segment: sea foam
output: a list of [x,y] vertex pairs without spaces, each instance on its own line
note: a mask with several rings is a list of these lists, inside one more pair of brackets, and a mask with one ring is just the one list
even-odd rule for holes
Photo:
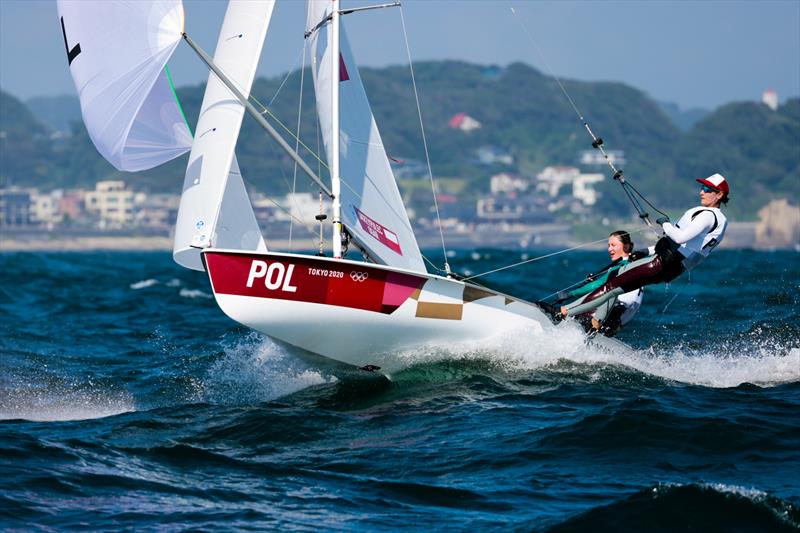
[[682,346],[635,349],[615,340],[600,339],[596,342],[587,342],[583,330],[571,321],[537,332],[532,329],[515,330],[479,341],[443,344],[432,344],[398,354],[409,366],[445,360],[486,360],[511,371],[526,371],[555,366],[564,361],[588,365],[595,369],[597,365],[620,366],[663,379],[688,384],[718,388],[734,387],[747,383],[765,387],[800,381],[800,348],[782,346],[778,343],[767,340],[759,341],[751,339],[716,345],[705,349],[689,349]]
[[290,354],[286,349],[263,336],[254,332],[231,341],[223,342],[224,355],[212,364],[202,382],[201,400],[212,403],[235,404],[269,401],[298,391],[311,386],[335,382],[336,378],[332,376],[327,376]]
[[101,389],[82,386],[71,387],[65,384],[60,384],[54,387],[22,389],[18,388],[5,397],[0,397],[0,420],[19,419],[44,422],[97,419],[135,411],[135,405],[132,396],[126,392],[113,392]]

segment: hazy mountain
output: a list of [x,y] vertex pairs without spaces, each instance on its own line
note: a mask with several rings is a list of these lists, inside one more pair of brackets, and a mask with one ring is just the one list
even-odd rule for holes
[[43,124],[55,131],[66,133],[70,132],[71,126],[73,122],[77,122],[82,120],[81,115],[80,103],[77,96],[67,95],[47,97],[37,97],[31,98],[26,101],[26,105],[37,119]]
[[0,186],[18,185],[25,186],[45,181],[50,173],[53,154],[52,145],[47,128],[41,124],[21,101],[7,93],[0,91]]
[[668,102],[657,102],[661,108],[679,129],[683,131],[687,131],[711,112],[709,110],[701,108],[694,108],[683,110],[676,104]]
[[800,99],[796,98],[788,101],[775,112],[762,103],[751,102],[730,104],[720,107],[701,121],[681,139],[677,152],[677,164],[681,175],[696,176],[706,176],[713,172],[721,172],[732,181],[731,202],[728,207],[730,213],[745,215],[752,214],[765,204],[767,199],[783,196],[795,202],[800,198]]

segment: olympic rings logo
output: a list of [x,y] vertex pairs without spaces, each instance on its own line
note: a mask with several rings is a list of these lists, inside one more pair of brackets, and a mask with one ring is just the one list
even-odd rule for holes
[[365,272],[351,271],[350,274],[351,279],[356,282],[362,282],[366,280],[369,276],[368,272]]

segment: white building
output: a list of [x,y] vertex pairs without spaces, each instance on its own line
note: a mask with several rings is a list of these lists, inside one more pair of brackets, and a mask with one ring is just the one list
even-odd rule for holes
[[[287,221],[292,220],[296,223],[301,221],[307,224],[316,224],[315,216],[320,213],[320,205],[319,196],[311,193],[290,193],[280,199],[274,200],[262,194],[255,194],[251,196],[251,201],[258,217],[264,222],[273,221]],[[322,212],[330,216],[330,202],[327,197],[323,199]]]
[[180,196],[175,194],[152,194],[136,193],[134,198],[135,206],[135,213],[134,217],[136,225],[141,227],[160,228],[168,228],[172,226],[176,220],[180,202]]
[[490,187],[492,195],[502,193],[507,194],[526,191],[529,185],[528,181],[521,178],[521,177],[507,173],[500,173],[490,177]]
[[134,216],[133,209],[135,192],[126,188],[124,181],[107,180],[96,183],[95,191],[87,191],[85,198],[85,206],[87,211],[99,216],[99,223],[101,228],[120,228],[133,222]]
[[493,146],[481,146],[475,152],[479,163],[486,165],[498,164],[507,165],[511,165],[515,162],[513,157],[507,150]]
[[577,167],[563,166],[548,166],[536,176],[537,180],[537,185],[536,190],[542,191],[546,192],[549,196],[554,197],[558,196],[560,189],[564,186],[571,185],[576,178],[580,175],[580,171]]
[[33,189],[30,199],[31,203],[31,221],[35,224],[39,224],[51,229],[62,219],[59,213],[59,202],[61,195],[61,191],[56,191],[46,194],[42,194]]
[[476,210],[477,218],[492,220],[497,220],[520,219],[524,215],[525,207],[522,203],[504,198],[494,197],[486,197],[477,199]]
[[597,201],[599,195],[593,187],[593,184],[603,181],[605,175],[596,173],[594,174],[580,174],[573,182],[572,196],[579,200],[586,206],[593,206]]
[[778,96],[777,92],[772,89],[766,89],[762,94],[762,103],[768,106],[771,110],[776,111],[778,107],[779,103]]
[[455,115],[450,119],[448,123],[451,128],[460,130],[466,132],[481,128],[482,124],[472,117],[463,112]]
[[598,200],[598,193],[593,189],[593,184],[603,181],[605,175],[597,173],[587,174],[582,174],[578,168],[566,166],[551,166],[545,168],[542,172],[537,175],[537,190],[546,192],[549,196],[554,197],[558,196],[562,188],[566,186],[571,187],[571,195],[587,206],[593,205]]

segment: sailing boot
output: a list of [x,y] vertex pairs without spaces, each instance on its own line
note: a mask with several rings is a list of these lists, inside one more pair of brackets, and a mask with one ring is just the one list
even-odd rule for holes
[[563,318],[559,307],[555,305],[542,301],[538,301],[534,303],[555,323],[560,322]]

